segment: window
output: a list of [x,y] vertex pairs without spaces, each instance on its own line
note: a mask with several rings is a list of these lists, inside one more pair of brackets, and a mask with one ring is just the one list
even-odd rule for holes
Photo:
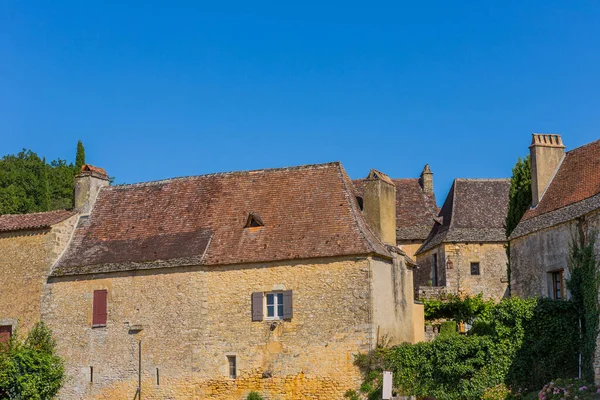
[[92,327],[101,327],[106,326],[107,320],[107,290],[95,290],[93,294],[93,308]]
[[470,265],[471,275],[480,275],[480,263],[478,262],[471,262]]
[[0,326],[0,343],[5,343],[9,341],[12,334],[12,325],[2,325],[4,326]]
[[433,253],[432,265],[431,274],[432,286],[438,286],[438,282],[437,265],[438,262],[437,253]]
[[266,298],[267,315],[267,319],[283,319],[283,292],[277,293],[267,293]]
[[293,309],[292,290],[285,290],[287,291],[269,292],[254,292],[251,297],[252,303],[252,321],[273,320],[290,320],[293,316]]
[[561,270],[559,271],[555,271],[550,273],[552,291],[551,292],[552,298],[556,300],[563,300],[562,279],[563,271]]
[[227,356],[229,369],[229,378],[234,379],[236,379],[237,375],[236,356]]

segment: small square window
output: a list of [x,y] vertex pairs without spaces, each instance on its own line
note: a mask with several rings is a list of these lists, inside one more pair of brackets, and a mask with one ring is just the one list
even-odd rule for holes
[[266,297],[267,319],[283,319],[283,292],[274,292],[272,293],[267,293]]
[[478,262],[471,262],[470,265],[471,275],[480,275],[480,263]]
[[236,379],[237,375],[237,369],[236,360],[236,356],[227,356],[228,361],[229,373],[229,378],[234,379]]

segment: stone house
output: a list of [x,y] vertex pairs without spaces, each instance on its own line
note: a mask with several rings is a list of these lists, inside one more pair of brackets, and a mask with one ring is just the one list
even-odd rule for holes
[[[533,134],[530,148],[532,181],[532,206],[524,215],[510,237],[511,263],[511,294],[523,297],[540,296],[561,299],[569,298],[566,282],[569,278],[568,260],[570,247],[573,242],[582,236],[587,242],[593,234],[596,240],[596,254],[600,254],[600,162],[600,140],[585,145],[566,152],[561,136],[553,134]],[[594,363],[596,382],[600,382],[600,346],[598,344]]]
[[[552,134],[533,134],[530,150],[532,177],[532,206],[524,215],[510,237],[511,249],[511,288],[514,295],[525,297],[538,295],[558,299],[568,298],[565,282],[569,276],[568,264],[569,248],[572,242],[581,232],[586,236],[600,231],[600,140],[566,152],[561,136]],[[600,239],[596,243],[600,251]]]
[[[434,225],[434,221],[439,211],[437,205],[433,187],[433,174],[430,169],[429,165],[426,164],[419,178],[390,178],[396,189],[396,244],[405,252],[408,257],[414,259],[415,254],[427,238]],[[362,193],[366,179],[359,179],[353,181],[358,191]]]
[[65,249],[77,218],[75,211],[52,211],[19,215],[0,215],[0,342],[6,341],[17,328],[21,331],[27,331],[36,323],[40,321],[40,300],[44,284],[53,264],[61,253]]
[[507,275],[507,257],[505,247],[507,241],[504,227],[508,206],[510,179],[455,179],[433,227],[427,239],[416,253],[417,268],[414,273],[415,289],[418,293],[419,298],[435,297],[443,293],[449,293],[461,295],[475,295],[482,293],[484,297],[498,301],[507,295],[508,280]]
[[371,173],[367,179],[360,197],[340,163],[331,163],[288,168],[216,174],[110,187],[105,171],[87,165],[77,179],[75,192],[76,224],[69,244],[53,267],[41,293],[41,317],[54,331],[69,377],[59,397],[65,399],[95,398],[99,399],[134,398],[141,388],[144,398],[219,399],[244,398],[252,390],[280,399],[341,398],[347,389],[356,388],[362,378],[353,363],[353,355],[371,350],[384,341],[391,344],[424,340],[423,307],[413,300],[412,262],[396,244],[396,187],[384,173]]

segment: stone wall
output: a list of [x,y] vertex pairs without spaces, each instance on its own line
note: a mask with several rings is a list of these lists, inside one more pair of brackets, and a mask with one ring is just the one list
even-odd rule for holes
[[[100,399],[133,398],[137,387],[138,341],[142,340],[142,381],[143,399],[242,399],[253,389],[271,398],[286,399],[341,399],[345,390],[358,387],[361,377],[353,362],[353,354],[368,351],[375,343],[374,315],[370,280],[374,274],[392,273],[388,262],[363,258],[337,258],[305,261],[220,267],[192,267],[51,280],[46,287],[43,317],[54,331],[58,340],[58,352],[66,361],[68,380],[60,396],[64,399],[96,398]],[[291,321],[251,321],[251,292],[293,290],[294,313]],[[108,290],[108,320],[106,328],[91,328],[93,290]],[[228,378],[227,356],[236,355],[238,379]],[[141,331],[129,329],[135,325],[143,327]],[[160,376],[160,385],[156,383],[157,370]],[[93,367],[93,384],[91,380],[90,367]]]
[[[507,257],[504,243],[458,243],[445,245],[446,262],[446,285],[449,293],[455,293],[461,295],[476,295],[482,292],[484,298],[499,301],[508,295],[507,264]],[[471,275],[471,263],[479,263],[480,275]],[[452,269],[448,268],[448,260],[452,261]]]
[[[550,295],[549,272],[562,270],[565,283],[569,278],[569,272],[568,263],[570,246],[573,240],[578,237],[578,231],[581,226],[588,235],[596,234],[596,255],[600,254],[600,238],[598,234],[600,230],[600,211],[595,211],[586,215],[579,220],[575,220],[538,231],[511,241],[511,291],[513,295],[524,297],[539,296],[546,297]],[[597,340],[594,366],[596,379],[596,383],[600,383],[600,336]]]
[[[456,294],[461,296],[483,294],[484,298],[498,301],[507,295],[507,289],[508,285],[506,269],[507,257],[503,243],[458,243],[456,244],[442,244],[417,256],[418,270],[415,274],[415,290],[419,299],[428,297],[427,287],[433,287],[431,269],[434,262],[434,254],[437,254],[438,282],[438,287],[444,287],[447,294]],[[471,275],[471,262],[478,262],[480,266],[480,275]]]
[[0,325],[12,325],[22,333],[26,333],[32,326],[40,320],[40,300],[43,286],[52,264],[64,249],[71,235],[77,217],[75,216],[55,225],[50,229],[26,230],[21,231],[0,233],[0,275],[1,279],[0,292]]
[[421,241],[398,241],[397,245],[403,250],[408,257],[415,261],[416,261],[416,257],[415,255],[416,251],[420,248],[423,242]]

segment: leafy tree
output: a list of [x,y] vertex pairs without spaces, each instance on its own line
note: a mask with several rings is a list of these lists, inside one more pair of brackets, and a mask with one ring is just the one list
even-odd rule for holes
[[85,164],[85,152],[84,147],[81,140],[79,140],[77,144],[76,158],[75,163],[75,168],[77,172],[81,171],[81,167]]
[[[73,204],[73,192],[74,176],[80,171],[79,167],[60,159],[52,161],[48,163],[30,150],[24,149],[16,155],[6,155],[0,159],[0,214],[18,214],[72,208]],[[77,147],[76,159],[78,163],[85,163],[84,149],[80,140]]]
[[32,329],[23,341],[15,334],[11,339],[6,347],[0,347],[0,398],[5,399],[34,400],[43,400],[53,398],[61,387],[65,377],[63,361],[55,353],[55,344],[50,329],[41,321]]

